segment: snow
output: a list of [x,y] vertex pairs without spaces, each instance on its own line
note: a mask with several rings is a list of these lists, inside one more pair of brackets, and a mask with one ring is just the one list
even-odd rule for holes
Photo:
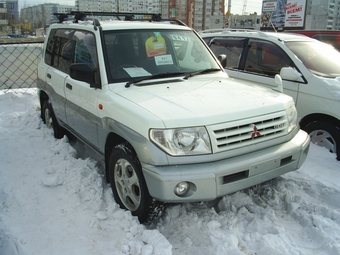
[[335,156],[322,148],[312,145],[306,161],[300,169],[260,185],[225,196],[218,204],[219,213],[202,203],[168,205],[161,218],[148,225],[143,225],[127,211],[122,210],[114,201],[110,187],[104,180],[102,162],[82,145],[64,138],[59,140],[54,139],[52,131],[43,124],[39,116],[39,104],[34,88],[26,91],[0,92],[0,255],[32,255],[67,254],[78,255],[135,254],[148,255],[157,254],[168,255],[193,254],[197,255],[214,254],[242,255],[246,254],[271,255],[315,255],[340,254],[340,179],[339,162],[335,160]]

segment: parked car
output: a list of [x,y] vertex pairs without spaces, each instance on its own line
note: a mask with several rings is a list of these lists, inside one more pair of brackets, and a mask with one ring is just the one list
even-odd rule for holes
[[301,128],[310,134],[312,142],[326,148],[340,159],[340,53],[331,46],[314,39],[300,35],[285,33],[250,31],[237,31],[224,30],[215,32],[207,31],[200,33],[216,56],[226,56],[226,60],[222,64],[229,76],[240,80],[256,82],[261,85],[272,88],[274,85],[273,81],[276,74],[280,74],[283,81],[283,91],[294,98],[297,110]]
[[[104,158],[106,180],[110,182],[115,200],[123,208],[129,210],[143,222],[148,221],[163,208],[164,202],[179,203],[199,201],[211,201],[238,190],[258,184],[299,168],[305,160],[309,147],[310,139],[307,133],[299,129],[294,101],[290,96],[246,82],[230,79],[215,56],[194,30],[184,25],[165,23],[157,14],[144,21],[133,20],[133,14],[95,13],[99,16],[118,16],[124,20],[98,21],[89,13],[77,12],[58,16],[61,23],[50,25],[38,69],[38,90],[42,120],[53,129],[56,138],[62,137],[66,130],[82,140]],[[65,22],[64,18],[74,14],[74,23]]]
[[326,43],[331,45],[337,49],[340,50],[340,30],[287,30],[283,32],[294,33],[304,35],[318,40]]

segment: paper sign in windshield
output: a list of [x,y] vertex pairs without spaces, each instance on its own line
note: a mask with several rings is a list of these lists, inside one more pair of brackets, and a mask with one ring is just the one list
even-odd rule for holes
[[130,76],[131,77],[136,77],[148,76],[152,75],[143,68],[139,67],[130,67],[128,68],[123,68]]
[[167,54],[167,55],[156,56],[154,57],[156,65],[158,66],[161,65],[171,65],[173,64],[173,60],[171,54]]
[[166,54],[166,44],[164,38],[160,36],[153,36],[149,38],[148,38],[146,42],[145,41],[146,53],[147,57],[152,57],[160,55]]

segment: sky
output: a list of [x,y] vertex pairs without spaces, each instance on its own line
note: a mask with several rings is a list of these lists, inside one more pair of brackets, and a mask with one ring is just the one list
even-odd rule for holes
[[[252,13],[257,12],[257,14],[261,14],[262,6],[262,0],[243,0],[245,1],[235,0],[228,0],[230,1],[231,1],[231,13],[234,14],[242,14],[244,2],[246,2],[246,9],[245,9],[247,13]],[[227,0],[225,2],[225,7],[226,11],[228,10],[228,6],[230,2]]]
[[[72,0],[58,0],[60,1],[52,0],[19,0],[19,4],[20,8],[22,8],[26,5],[27,6],[35,5],[45,3],[56,3],[70,5],[74,5],[76,1]],[[262,5],[262,0],[245,0],[247,4],[246,7],[246,12],[251,13],[257,12],[259,14],[261,13]],[[236,14],[241,14],[243,9],[244,1],[234,0],[228,0],[231,1],[231,13]],[[225,9],[227,12],[229,2],[226,0],[225,3]]]
[[36,89],[0,91],[0,255],[58,255],[62,254],[83,255],[252,255],[340,255],[340,161],[336,161],[335,156],[325,149],[312,144],[306,160],[300,169],[256,186],[224,196],[218,204],[219,213],[202,203],[169,204],[161,217],[146,225],[142,225],[130,212],[120,209],[113,199],[111,188],[104,180],[102,164],[85,146],[66,137],[56,140],[53,136],[52,130],[47,128],[40,119],[40,109]]

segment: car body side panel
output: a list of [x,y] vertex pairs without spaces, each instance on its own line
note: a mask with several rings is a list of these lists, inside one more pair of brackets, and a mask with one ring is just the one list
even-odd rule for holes
[[50,67],[48,67],[46,73],[46,88],[49,93],[50,98],[50,102],[52,105],[55,114],[57,118],[58,119],[62,122],[67,123],[66,115],[65,110],[65,100],[66,102],[64,87],[65,77],[66,77],[64,73],[54,68]]
[[80,136],[87,139],[86,140],[94,146],[98,148],[97,128],[99,121],[98,115],[98,111],[99,107],[97,103],[98,97],[102,90],[98,89],[90,88],[90,85],[84,82],[77,81],[69,77],[65,81],[65,85],[66,102],[65,106],[68,126],[73,130],[77,132],[79,137]]

